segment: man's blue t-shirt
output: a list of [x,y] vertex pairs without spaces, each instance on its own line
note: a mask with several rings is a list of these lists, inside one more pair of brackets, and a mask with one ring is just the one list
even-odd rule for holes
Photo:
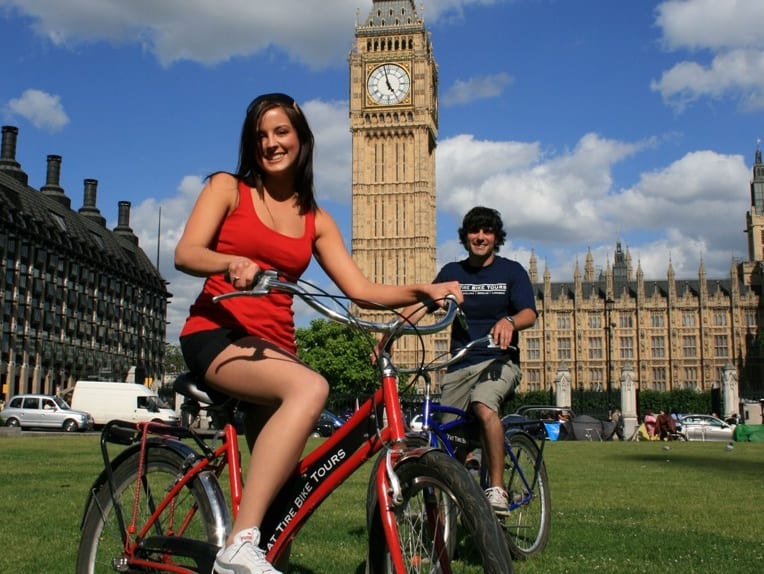
[[[458,281],[464,296],[463,310],[467,320],[467,331],[456,321],[452,326],[450,349],[454,352],[471,341],[487,335],[496,322],[505,317],[513,315],[525,308],[536,310],[533,288],[527,273],[520,263],[497,255],[489,266],[477,268],[470,266],[466,260],[446,264],[437,275],[435,282]],[[519,352],[515,350],[502,351],[498,347],[490,348],[485,346],[471,349],[461,361],[449,367],[449,372],[493,358],[503,357],[519,364]],[[518,332],[514,331],[511,344],[516,348],[518,344]]]

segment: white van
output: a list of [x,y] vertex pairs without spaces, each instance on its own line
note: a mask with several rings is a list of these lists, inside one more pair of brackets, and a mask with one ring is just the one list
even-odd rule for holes
[[155,392],[143,385],[133,383],[102,381],[81,380],[76,382],[71,401],[72,408],[92,413],[95,425],[103,425],[112,420],[116,419],[133,422],[161,421],[170,424],[177,424],[179,419],[175,412],[166,405]]

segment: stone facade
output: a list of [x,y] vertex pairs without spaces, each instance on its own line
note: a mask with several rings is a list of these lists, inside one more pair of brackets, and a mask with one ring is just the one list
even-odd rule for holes
[[758,343],[759,294],[738,276],[743,265],[732,264],[729,279],[707,279],[701,262],[697,280],[677,279],[669,262],[666,280],[647,280],[638,264],[634,278],[628,253],[618,243],[616,247],[614,264],[596,277],[589,252],[583,276],[576,265],[571,283],[552,282],[548,272],[538,281],[535,256],[530,261],[530,274],[535,287],[539,316],[536,326],[521,333],[521,357],[524,375],[523,390],[544,390],[552,388],[561,364],[571,372],[571,386],[576,389],[612,391],[619,390],[623,369],[632,370],[641,390],[668,391],[678,389],[710,390],[720,386],[725,370],[732,363],[753,387],[761,380],[762,356]]
[[[369,278],[377,283],[398,284],[430,282],[436,274],[436,222],[435,151],[437,136],[437,69],[428,33],[411,0],[375,0],[367,18],[355,26],[356,45],[350,56],[350,127],[352,136],[352,251],[354,259]],[[397,344],[397,359],[403,363],[410,363],[421,357],[414,337],[406,337]],[[390,312],[363,311],[361,316],[370,320],[389,320]],[[428,355],[432,353],[433,340],[426,342]],[[439,338],[441,348],[448,343],[444,335]]]

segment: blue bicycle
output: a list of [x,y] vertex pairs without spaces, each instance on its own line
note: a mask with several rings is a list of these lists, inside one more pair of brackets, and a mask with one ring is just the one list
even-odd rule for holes
[[[496,513],[511,552],[516,559],[525,559],[543,550],[548,542],[551,524],[551,499],[547,473],[543,458],[546,433],[542,422],[507,414],[502,420],[505,434],[504,487],[509,495],[509,505],[506,513]],[[437,359],[418,373],[424,380],[424,394],[422,408],[422,430],[412,431],[414,436],[409,438],[410,444],[419,440],[441,449],[462,462],[476,475],[484,489],[489,486],[487,468],[480,465],[481,434],[478,421],[470,412],[434,402],[431,396],[432,386],[430,372],[444,368],[462,358],[471,348],[488,343],[494,344],[489,335],[471,342],[445,361]],[[452,420],[441,422],[442,414],[450,414]]]

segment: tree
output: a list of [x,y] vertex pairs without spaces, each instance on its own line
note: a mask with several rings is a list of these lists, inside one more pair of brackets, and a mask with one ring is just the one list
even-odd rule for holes
[[370,360],[370,355],[374,342],[366,333],[338,323],[321,319],[314,319],[308,328],[299,328],[295,331],[299,358],[327,379],[333,394],[345,393],[357,396],[373,392],[376,388],[377,378]]
[[180,348],[179,344],[166,343],[165,354],[165,373],[179,373],[188,370]]

